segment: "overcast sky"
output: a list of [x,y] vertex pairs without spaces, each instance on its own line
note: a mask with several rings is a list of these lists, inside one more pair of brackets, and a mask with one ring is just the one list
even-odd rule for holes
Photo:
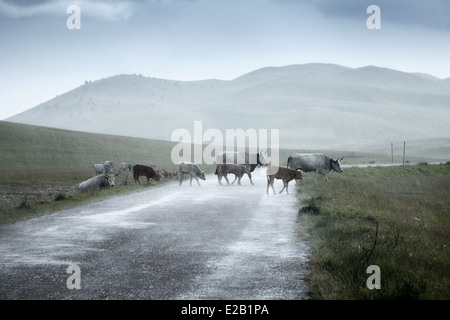
[[[0,0],[0,119],[4,119],[51,99],[83,84],[86,79],[92,81],[119,74],[141,74],[145,76],[177,80],[232,79],[261,67],[317,62],[338,64],[350,67],[373,65],[408,72],[423,72],[442,78],[450,78],[450,1],[446,0],[311,0],[130,0],[126,1],[86,0]],[[369,5],[378,5],[381,10],[381,30],[369,30],[365,24],[370,15],[366,12]],[[80,7],[81,29],[70,30],[65,23],[72,14],[65,12],[71,4]]]

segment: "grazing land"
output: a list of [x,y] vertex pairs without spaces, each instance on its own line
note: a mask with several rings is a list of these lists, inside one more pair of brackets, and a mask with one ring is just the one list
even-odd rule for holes
[[[311,247],[310,269],[309,280],[314,299],[450,299],[450,250],[450,163],[438,165],[429,165],[425,164],[389,167],[347,168],[342,174],[332,173],[327,184],[321,176],[315,181],[315,174],[305,174],[304,180],[298,184],[298,195],[304,205],[299,212],[299,217],[302,237],[309,240]],[[365,273],[369,265],[377,265],[380,269],[380,289],[369,290],[366,282],[373,272]]]
[[[127,176],[122,172],[116,178],[116,188],[90,194],[78,194],[75,187],[79,183],[95,175],[92,165],[109,160],[115,161],[114,172],[117,173],[120,162],[138,163],[166,169],[171,172],[176,170],[176,166],[171,166],[170,157],[170,152],[174,144],[170,142],[137,138],[88,133],[4,122],[0,122],[0,160],[1,164],[0,173],[0,224],[8,223],[48,213],[106,197],[142,189],[146,184],[140,187],[134,185],[132,173]],[[150,186],[156,183],[151,182]]]

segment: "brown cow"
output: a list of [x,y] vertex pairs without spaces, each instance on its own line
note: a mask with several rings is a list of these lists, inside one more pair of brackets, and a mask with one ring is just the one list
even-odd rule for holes
[[166,180],[173,180],[173,174],[170,172],[164,169],[158,169],[154,171],[159,175],[161,179]]
[[160,177],[155,171],[152,167],[144,165],[134,165],[133,168],[133,175],[135,183],[138,182],[140,185],[139,177],[144,175],[147,179],[147,183],[149,183],[149,179],[153,179],[157,181],[160,181]]
[[244,174],[248,175],[251,183],[253,186],[253,183],[251,179],[251,172],[249,167],[242,165],[235,164],[229,163],[225,163],[223,164],[219,164],[218,167],[218,176],[219,184],[223,184],[221,182],[221,178],[224,177],[227,182],[228,185],[230,185],[229,181],[226,174],[230,173],[235,175],[235,180],[230,184],[234,184],[235,181],[238,180],[238,184],[241,185],[241,179]]
[[288,183],[292,180],[302,180],[302,175],[301,171],[298,171],[284,167],[274,166],[270,166],[267,170],[266,174],[267,176],[267,194],[269,194],[269,186],[271,186],[273,190],[274,194],[276,194],[273,184],[275,179],[282,179],[284,185],[283,189],[279,193],[281,194],[286,187],[286,192],[288,195]]

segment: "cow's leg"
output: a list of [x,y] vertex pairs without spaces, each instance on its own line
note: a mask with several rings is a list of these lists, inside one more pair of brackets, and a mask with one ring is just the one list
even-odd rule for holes
[[[232,186],[234,183],[234,181],[235,183],[238,178],[238,174],[234,174],[235,176],[235,178],[233,182],[232,181]],[[240,179],[238,183],[239,185],[240,183]]]
[[268,194],[269,185],[271,186],[273,191],[273,192],[275,196],[276,192],[274,188],[274,177],[272,176],[268,176],[268,180],[267,193]]
[[251,173],[250,173],[248,174],[247,174],[252,185],[254,185],[254,182],[253,184]]
[[228,185],[230,185],[229,180],[227,177],[227,173],[224,173],[223,177],[224,177],[227,182]]
[[183,175],[182,172],[178,172],[178,178],[180,187],[182,184]]
[[289,194],[288,189],[288,185],[289,181],[283,181],[284,185],[286,189],[286,193]]
[[286,191],[287,189],[287,183],[284,179],[283,181],[283,187],[279,193],[281,194],[286,187]]

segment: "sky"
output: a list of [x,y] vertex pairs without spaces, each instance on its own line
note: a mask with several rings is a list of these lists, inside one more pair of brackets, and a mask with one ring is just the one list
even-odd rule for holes
[[[139,74],[150,77],[186,81],[212,79],[230,80],[262,67],[310,63],[332,63],[354,68],[372,65],[408,72],[426,73],[442,79],[450,77],[450,1],[446,0],[188,0],[130,0],[126,1],[108,0],[0,0],[0,121],[50,100],[87,82],[122,74]],[[367,20],[372,21],[374,11],[366,11],[372,4],[380,8],[379,23],[380,29],[368,29]],[[81,10],[74,21],[73,11],[66,9],[75,4]],[[68,19],[70,26],[79,21],[79,28],[68,28]]]

